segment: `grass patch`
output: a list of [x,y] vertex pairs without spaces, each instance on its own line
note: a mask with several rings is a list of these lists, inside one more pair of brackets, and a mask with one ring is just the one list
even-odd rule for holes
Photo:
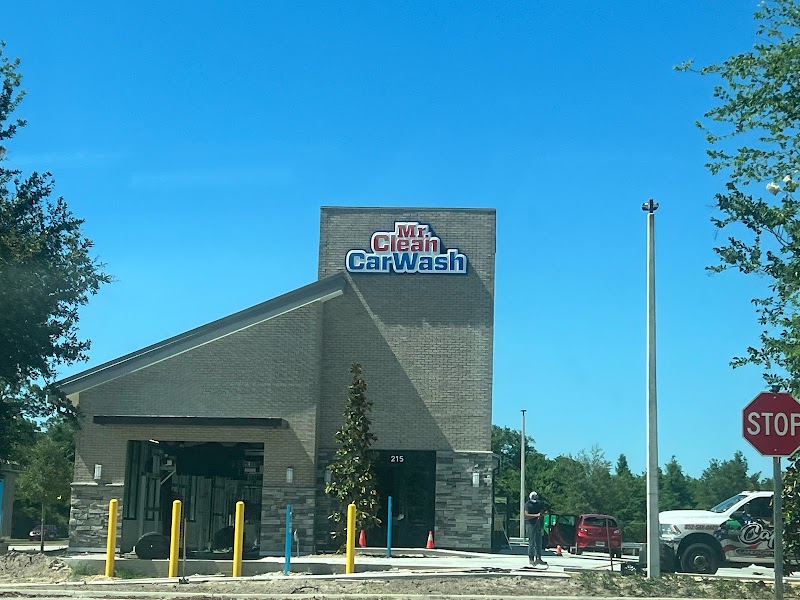
[[80,563],[69,565],[72,572],[70,577],[73,579],[80,579],[88,577],[97,575],[97,573],[89,564],[84,562],[80,562]]
[[142,576],[130,570],[123,567],[116,567],[115,570],[114,577],[121,579],[134,579],[139,578]]

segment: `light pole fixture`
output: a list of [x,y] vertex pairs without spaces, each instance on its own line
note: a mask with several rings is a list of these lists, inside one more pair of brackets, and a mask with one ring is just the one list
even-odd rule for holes
[[659,205],[652,198],[649,201],[642,204],[642,210],[647,212],[647,324],[646,347],[646,402],[647,406],[646,417],[647,468],[646,475],[647,515],[646,537],[647,549],[647,578],[660,578],[660,562],[658,480],[657,406],[656,365],[656,321],[655,298],[655,229],[654,214]]
[[520,538],[525,539],[525,534],[524,511],[526,491],[525,462],[526,449],[525,432],[525,417],[526,409],[521,409],[522,417],[521,441],[520,452],[520,507],[519,512],[520,516],[519,529]]

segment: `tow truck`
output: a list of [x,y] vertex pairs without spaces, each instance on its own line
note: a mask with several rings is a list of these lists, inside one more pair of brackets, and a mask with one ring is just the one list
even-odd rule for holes
[[[723,565],[773,564],[774,560],[773,491],[744,491],[707,510],[680,510],[664,511],[659,514],[661,570],[705,574],[713,574]],[[641,561],[644,552],[639,555]]]

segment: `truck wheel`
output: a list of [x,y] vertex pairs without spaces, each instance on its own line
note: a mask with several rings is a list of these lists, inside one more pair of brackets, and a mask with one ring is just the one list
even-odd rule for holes
[[714,574],[718,569],[719,565],[719,561],[713,549],[707,545],[702,543],[698,543],[690,546],[682,553],[680,560],[681,570],[687,573]]

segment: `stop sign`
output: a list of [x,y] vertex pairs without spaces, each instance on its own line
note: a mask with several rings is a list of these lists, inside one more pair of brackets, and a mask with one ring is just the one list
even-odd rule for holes
[[761,392],[743,410],[743,437],[761,454],[765,456],[788,456],[794,453],[800,446],[800,405],[789,393],[781,393]]

